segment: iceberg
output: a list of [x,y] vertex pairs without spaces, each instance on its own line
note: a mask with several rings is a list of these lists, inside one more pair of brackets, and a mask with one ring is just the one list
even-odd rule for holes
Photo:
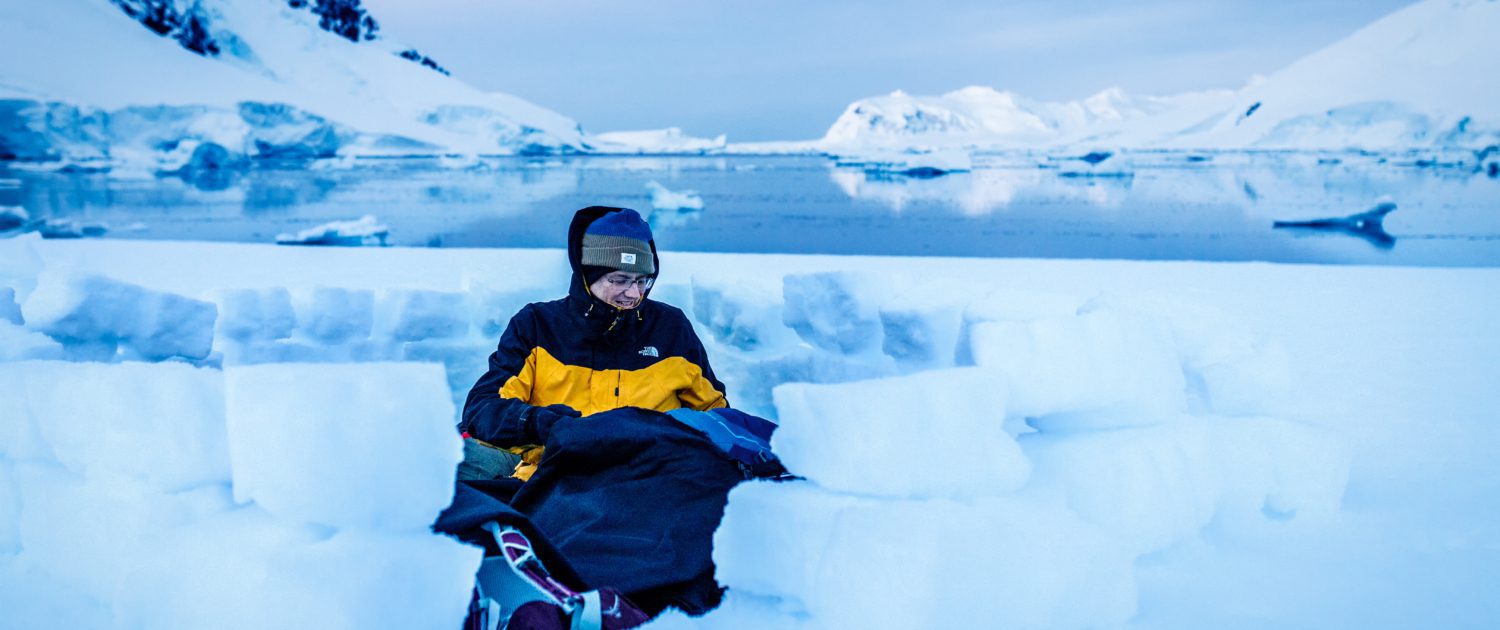
[[373,215],[365,215],[358,219],[346,221],[336,221],[299,231],[295,234],[280,234],[275,237],[275,243],[282,245],[349,246],[386,246],[389,233],[389,228],[379,222]]

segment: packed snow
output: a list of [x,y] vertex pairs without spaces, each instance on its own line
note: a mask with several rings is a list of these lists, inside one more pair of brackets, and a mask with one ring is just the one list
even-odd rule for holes
[[[697,620],[669,612],[655,627],[819,627],[992,624],[1013,627],[1265,625],[1484,625],[1495,618],[1486,585],[1494,583],[1500,474],[1491,456],[1500,438],[1487,419],[1499,402],[1486,376],[1499,357],[1497,270],[1318,267],[1288,265],[687,254],[666,252],[655,296],[689,311],[736,406],[781,422],[772,446],[803,481],[745,484],[733,491],[714,549],[726,605]],[[113,241],[49,241],[32,235],[0,240],[0,411],[0,599],[9,627],[457,627],[480,553],[424,528],[447,501],[460,448],[452,428],[457,408],[509,315],[526,302],[561,295],[568,277],[560,250],[338,249]],[[1260,577],[1284,573],[1339,587],[1294,597],[1296,586]]]

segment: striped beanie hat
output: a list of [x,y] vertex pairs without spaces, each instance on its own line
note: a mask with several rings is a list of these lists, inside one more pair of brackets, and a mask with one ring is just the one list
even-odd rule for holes
[[635,210],[622,209],[604,215],[592,222],[586,229],[582,239],[582,265],[603,267],[641,274],[652,275],[656,272],[653,254],[650,245],[652,235],[649,226]]

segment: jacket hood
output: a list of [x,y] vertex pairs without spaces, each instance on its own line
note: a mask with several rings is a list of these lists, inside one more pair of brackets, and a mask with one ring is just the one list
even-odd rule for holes
[[[616,308],[591,295],[587,288],[587,281],[583,273],[582,256],[582,244],[584,234],[590,224],[607,214],[624,211],[626,208],[603,206],[590,206],[577,211],[570,224],[567,241],[568,259],[572,272],[568,292],[569,298],[589,312],[600,311],[606,313],[615,312]],[[653,237],[649,242],[655,268],[658,275],[661,269],[659,257]],[[649,289],[642,297],[642,304],[649,296]],[[634,310],[639,311],[639,306]]]

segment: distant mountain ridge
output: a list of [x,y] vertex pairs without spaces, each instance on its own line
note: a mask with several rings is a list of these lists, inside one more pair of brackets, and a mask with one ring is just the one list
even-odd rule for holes
[[[204,56],[217,56],[221,49],[213,34],[214,24],[199,0],[189,0],[185,3],[177,0],[109,0],[151,31],[176,40],[186,49]],[[361,5],[359,0],[285,0],[291,9],[305,9],[318,16],[318,26],[324,30],[356,43],[378,39],[379,23]],[[448,71],[434,60],[414,49],[397,51],[396,55],[447,75]]]
[[970,87],[938,96],[912,96],[901,92],[859,100],[849,106],[815,145],[834,151],[855,147],[962,147],[984,149],[1080,149],[1100,145],[1118,148],[1240,150],[1359,150],[1459,149],[1480,151],[1500,144],[1500,27],[1500,0],[1425,0],[1389,15],[1267,77],[1255,79],[1244,88],[1159,97],[1133,96],[1114,87],[1077,102],[1042,102],[984,87]]
[[1060,102],[1039,101],[987,87],[972,86],[938,96],[914,96],[898,91],[887,96],[863,99],[850,105],[824,136],[820,143],[831,148],[870,145],[890,147],[914,142],[938,146],[1003,146],[1044,147],[1069,143],[1104,126],[1162,115],[1195,105],[1228,103],[1234,92],[1213,91],[1164,97],[1130,95],[1114,87],[1078,101]]
[[354,0],[51,0],[37,3],[11,2],[0,8],[0,159],[129,162],[160,170],[186,166],[200,147],[228,161],[291,155],[317,157],[372,155],[484,155],[572,153],[590,150],[578,122],[511,95],[484,92],[448,76],[434,60],[376,36],[379,24]]

